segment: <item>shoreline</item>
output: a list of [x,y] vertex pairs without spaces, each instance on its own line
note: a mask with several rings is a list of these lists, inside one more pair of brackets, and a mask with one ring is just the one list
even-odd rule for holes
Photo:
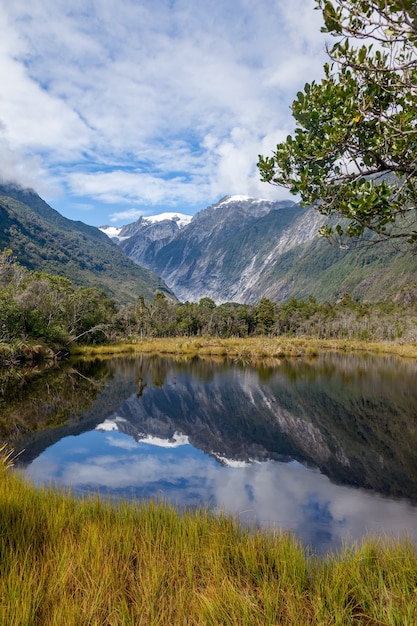
[[71,350],[71,356],[110,356],[140,354],[149,354],[214,357],[225,357],[260,360],[264,359],[301,358],[311,358],[330,352],[371,354],[385,356],[394,356],[404,358],[417,359],[417,345],[393,342],[370,342],[355,340],[331,339],[318,339],[306,337],[279,337],[269,338],[261,337],[220,339],[199,337],[195,338],[179,337],[170,338],[149,338],[108,345],[88,345],[74,346]]

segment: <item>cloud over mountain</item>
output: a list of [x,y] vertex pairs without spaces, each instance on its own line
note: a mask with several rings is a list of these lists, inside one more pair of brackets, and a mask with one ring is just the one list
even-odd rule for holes
[[[12,178],[41,190],[64,215],[99,225],[108,221],[108,215],[130,208],[154,214],[158,210],[196,210],[226,194],[237,193],[280,199],[288,194],[260,183],[256,168],[257,154],[268,152],[291,130],[289,106],[297,89],[322,73],[324,37],[320,32],[321,17],[312,0],[277,1],[215,0],[209,3],[193,3],[183,0],[134,3],[129,0],[81,3],[64,0],[18,0],[0,6],[0,75],[7,88],[0,101],[0,169],[4,178]],[[15,155],[12,168],[9,153]]]

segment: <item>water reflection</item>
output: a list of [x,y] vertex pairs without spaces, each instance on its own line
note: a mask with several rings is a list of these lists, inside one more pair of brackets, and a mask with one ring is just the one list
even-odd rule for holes
[[313,363],[289,362],[259,371],[253,367],[196,360],[192,363],[153,358],[107,362],[113,376],[87,412],[81,413],[78,428],[56,433],[56,441],[33,460],[30,444],[22,456],[26,473],[38,483],[54,481],[80,491],[99,490],[114,497],[163,498],[182,506],[209,505],[236,515],[244,521],[292,529],[306,542],[321,550],[336,546],[346,537],[358,538],[366,532],[385,532],[400,536],[404,531],[417,540],[417,509],[414,505],[417,493],[417,391],[415,387],[416,365],[410,362],[385,359],[328,356]]

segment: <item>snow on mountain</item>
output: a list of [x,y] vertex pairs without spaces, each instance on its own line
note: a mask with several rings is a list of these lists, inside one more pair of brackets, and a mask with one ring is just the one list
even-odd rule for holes
[[230,204],[245,202],[252,204],[263,203],[269,203],[270,201],[266,199],[259,198],[255,198],[245,195],[239,194],[235,194],[237,195],[226,196],[221,199],[214,207],[217,208]]
[[117,239],[120,241],[124,239],[123,237],[120,237],[120,232],[122,228],[123,227],[117,227],[107,226],[108,225],[100,227],[99,226],[99,230],[106,234],[109,238],[113,239]]
[[262,296],[259,285],[262,275],[270,271],[284,251],[311,239],[316,236],[315,221],[311,228],[300,222],[307,210],[290,201],[272,201],[257,199],[244,195],[224,196],[217,204],[196,213],[191,221],[181,229],[173,220],[150,221],[142,217],[134,223],[125,226],[119,235],[128,239],[117,241],[128,256],[140,265],[155,272],[163,278],[181,301],[196,301],[207,295],[216,302],[247,302],[259,300]]
[[144,217],[144,221],[151,222],[151,223],[158,222],[166,220],[171,220],[176,222],[179,228],[181,228],[186,225],[191,221],[192,217],[193,216],[185,214],[179,213],[169,212],[165,212],[160,214],[152,216],[148,216]]
[[[139,218],[143,226],[162,222],[167,220],[175,222],[180,229],[189,224],[193,216],[177,212],[166,212],[151,216],[144,216]],[[121,233],[124,227],[115,227],[106,225],[98,228],[110,238],[115,239],[119,241],[123,241],[129,238],[130,234],[127,236],[122,236]]]
[[228,204],[238,202],[252,201],[254,199],[248,196],[239,194],[238,195],[226,196],[219,201],[216,206],[219,207]]

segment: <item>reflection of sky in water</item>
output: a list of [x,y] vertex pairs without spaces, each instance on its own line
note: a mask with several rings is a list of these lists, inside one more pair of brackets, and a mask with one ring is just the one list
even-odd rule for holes
[[405,533],[417,540],[417,509],[405,502],[397,502],[360,489],[335,485],[317,471],[308,469],[296,462],[286,463],[270,462],[225,466],[189,444],[187,438],[179,435],[170,441],[149,439],[137,442],[130,437],[117,431],[95,430],[75,437],[66,437],[46,450],[26,468],[25,474],[39,484],[51,481],[70,486],[77,492],[100,491],[113,497],[144,498],[150,497],[166,499],[180,506],[208,504],[247,521],[254,521],[263,526],[274,526],[295,531],[302,540],[320,550],[336,547],[346,538],[358,539],[367,532],[387,533],[398,537]]

